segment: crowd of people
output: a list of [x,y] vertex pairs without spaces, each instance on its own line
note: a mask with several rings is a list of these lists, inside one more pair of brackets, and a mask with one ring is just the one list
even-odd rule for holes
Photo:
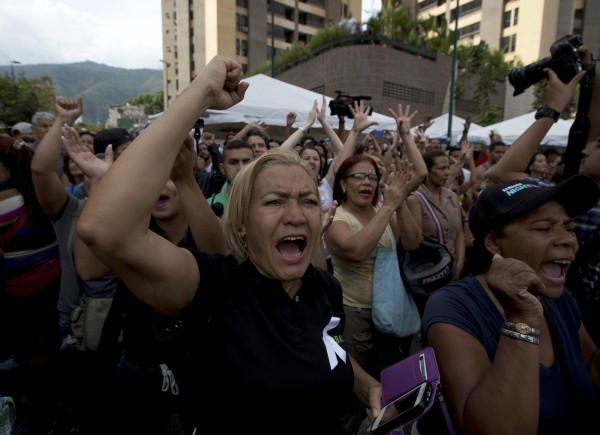
[[[600,315],[600,84],[596,80],[588,117],[591,125],[577,175],[563,169],[560,151],[540,150],[540,142],[555,120],[547,109],[511,146],[494,136],[489,147],[477,156],[468,140],[469,121],[457,147],[427,137],[427,120],[412,134],[418,114],[405,104],[389,109],[398,129],[377,137],[367,131],[377,124],[369,119],[370,108],[361,101],[351,106],[352,128],[336,131],[327,123],[325,99],[310,106],[305,124],[294,128],[295,113],[289,113],[283,138],[270,137],[266,123],[254,122],[220,140],[197,121],[206,109],[227,109],[242,100],[247,89],[239,63],[216,55],[158,119],[134,137],[125,129],[112,128],[93,133],[73,125],[84,109],[81,98],[55,97],[54,112],[41,112],[0,137],[0,232],[3,252],[0,303],[0,397],[9,399],[12,434],[86,433],[95,434],[193,434],[255,430],[265,433],[365,434],[382,407],[379,372],[424,345],[434,347],[451,414],[459,433],[552,433],[567,433],[572,427],[598,429]],[[374,267],[377,249],[416,250],[424,237],[440,239],[454,257],[453,281],[426,298],[413,295],[423,322],[418,336],[400,337],[378,331],[372,317]],[[565,84],[549,69],[544,103],[558,114],[565,109],[582,79],[597,70],[585,46],[581,49],[587,68]],[[310,130],[318,119],[325,135],[320,139]]]

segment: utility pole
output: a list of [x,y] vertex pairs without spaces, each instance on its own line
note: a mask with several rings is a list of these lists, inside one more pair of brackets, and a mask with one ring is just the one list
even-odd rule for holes
[[451,81],[450,93],[449,110],[448,120],[447,143],[447,147],[452,146],[452,124],[454,109],[455,81],[456,81],[457,57],[458,33],[458,24],[460,13],[460,9],[459,0],[457,0],[455,19],[454,42],[452,62]]

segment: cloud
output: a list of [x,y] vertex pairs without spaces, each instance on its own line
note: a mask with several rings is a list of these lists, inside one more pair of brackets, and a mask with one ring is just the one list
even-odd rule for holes
[[69,63],[89,60],[117,67],[161,69],[158,59],[162,58],[162,38],[160,0],[140,2],[135,0],[105,0],[101,1],[87,0],[21,0],[17,2],[0,2],[0,39],[9,43],[0,48],[0,64],[9,64],[13,59],[25,64],[54,63]]

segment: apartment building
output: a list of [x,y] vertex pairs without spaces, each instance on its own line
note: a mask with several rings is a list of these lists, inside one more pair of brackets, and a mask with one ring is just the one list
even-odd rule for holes
[[208,61],[218,53],[237,60],[246,70],[251,69],[268,61],[279,51],[287,48],[298,42],[308,42],[312,36],[331,22],[336,23],[351,17],[361,22],[361,0],[186,0],[162,0],[163,59],[163,75],[165,94],[165,108],[184,89]]
[[[397,3],[410,5],[416,18],[436,17],[440,21],[444,16],[450,28],[454,30],[458,19],[459,44],[477,44],[484,40],[491,48],[501,50],[505,55],[505,60],[512,65],[522,64],[528,65],[550,55],[550,47],[554,41],[568,34],[578,34],[582,36],[583,43],[590,48],[595,57],[600,57],[600,0],[404,0]],[[508,85],[505,99],[504,112],[505,120],[530,111],[533,99],[532,88],[521,95],[513,97],[513,88]]]

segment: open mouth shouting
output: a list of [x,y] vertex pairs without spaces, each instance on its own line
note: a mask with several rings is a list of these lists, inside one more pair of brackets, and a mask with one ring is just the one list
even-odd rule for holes
[[541,271],[544,276],[545,280],[553,284],[560,285],[564,285],[564,283],[567,271],[572,261],[565,259],[559,259],[542,264]]
[[276,248],[278,252],[284,259],[289,260],[293,260],[301,258],[307,246],[306,237],[304,236],[289,236],[284,238],[277,242]]

